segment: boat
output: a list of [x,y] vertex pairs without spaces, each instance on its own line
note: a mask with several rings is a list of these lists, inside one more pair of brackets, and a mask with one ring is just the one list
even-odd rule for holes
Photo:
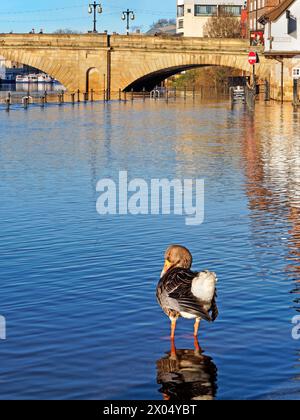
[[33,74],[30,74],[26,75],[17,75],[16,78],[16,83],[38,83],[38,79],[37,75]]
[[54,82],[54,79],[52,78],[47,74],[43,73],[39,73],[39,74],[17,75],[16,78],[16,83],[37,83],[41,84],[52,83]]
[[37,75],[38,79],[38,83],[53,83],[54,81],[54,79],[50,76],[49,75],[44,73],[41,73]]

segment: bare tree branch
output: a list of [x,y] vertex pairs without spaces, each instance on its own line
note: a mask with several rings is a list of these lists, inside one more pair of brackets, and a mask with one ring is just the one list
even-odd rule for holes
[[218,16],[212,16],[208,21],[204,27],[204,32],[207,37],[214,38],[241,38],[242,28],[241,22],[239,17],[237,17],[232,14],[221,10]]

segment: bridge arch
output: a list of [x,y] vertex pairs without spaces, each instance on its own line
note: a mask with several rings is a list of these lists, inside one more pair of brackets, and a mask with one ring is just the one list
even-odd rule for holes
[[[123,74],[124,83],[122,89],[126,91],[133,89],[138,91],[144,88],[151,89],[165,79],[183,71],[202,67],[215,66],[226,67],[236,69],[244,72],[250,74],[252,70],[248,62],[247,56],[243,55],[215,54],[200,55],[192,54],[182,54],[178,56],[175,51],[173,54],[164,54],[163,60],[161,59],[145,60],[142,65],[131,67],[130,72]],[[257,76],[262,79],[269,79],[270,75],[269,65],[263,61],[263,62],[256,67]]]
[[144,88],[148,91],[150,91],[161,84],[165,80],[171,77],[184,71],[200,68],[208,67],[212,67],[214,66],[200,65],[185,65],[187,66],[182,66],[163,69],[146,75],[136,80],[131,84],[125,88],[125,91],[129,92],[132,90],[136,92],[142,91]]
[[58,81],[67,88],[70,84],[70,82],[74,76],[71,66],[69,66],[65,63],[60,63],[51,59],[46,57],[46,54],[44,55],[17,50],[5,49],[2,50],[0,46],[0,55],[4,57],[7,60],[29,66],[49,75]]

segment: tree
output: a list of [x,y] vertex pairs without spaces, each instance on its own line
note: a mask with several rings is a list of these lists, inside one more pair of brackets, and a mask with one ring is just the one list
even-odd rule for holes
[[52,33],[56,34],[78,34],[82,33],[82,32],[74,30],[67,28],[63,29],[58,29]]
[[159,19],[159,20],[153,23],[150,28],[152,29],[156,28],[160,28],[171,25],[176,25],[176,20],[174,19]]
[[212,16],[204,26],[204,32],[208,37],[213,38],[242,38],[242,26],[240,18],[235,16],[228,12],[224,11],[220,11],[218,15]]

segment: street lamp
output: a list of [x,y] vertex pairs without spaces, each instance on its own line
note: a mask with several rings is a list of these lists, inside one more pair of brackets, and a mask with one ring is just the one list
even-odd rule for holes
[[88,11],[89,15],[90,14],[94,13],[94,19],[93,21],[94,25],[93,32],[96,33],[97,33],[97,13],[100,14],[102,14],[103,11],[102,6],[101,4],[94,1],[94,2],[89,4]]
[[127,20],[127,24],[126,29],[127,31],[127,35],[129,35],[130,25],[130,19],[133,20],[135,20],[135,16],[134,12],[128,9],[125,11],[123,11],[122,16],[122,20]]

